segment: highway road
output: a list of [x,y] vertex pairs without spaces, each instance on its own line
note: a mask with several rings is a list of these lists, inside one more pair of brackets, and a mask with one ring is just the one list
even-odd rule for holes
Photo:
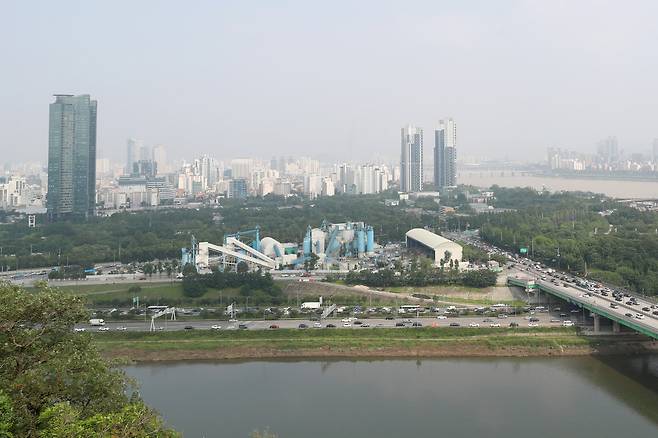
[[[481,327],[490,327],[491,323],[500,324],[501,327],[507,327],[512,322],[516,322],[521,327],[528,327],[530,316],[511,316],[504,318],[478,316],[452,317],[444,319],[437,319],[437,317],[403,318],[397,318],[393,321],[382,318],[356,319],[364,323],[360,325],[352,322],[347,327],[341,318],[324,319],[321,324],[322,329],[328,324],[332,324],[341,329],[362,329],[364,324],[368,324],[369,328],[387,327],[394,328],[396,323],[405,321],[420,322],[423,327],[449,327],[451,323],[459,323],[461,327],[468,327],[472,323],[477,323]],[[202,330],[210,330],[213,325],[219,325],[222,330],[238,329],[238,324],[245,324],[249,330],[259,330],[268,329],[273,324],[283,328],[298,328],[300,324],[305,324],[311,329],[318,321],[295,319],[267,320],[241,320],[234,322],[229,322],[225,320],[209,320],[165,321],[161,319],[156,321],[156,325],[160,330],[171,331],[184,330],[187,325]],[[110,331],[116,331],[120,327],[125,327],[127,331],[149,331],[150,320],[146,321],[105,322]],[[546,312],[531,315],[539,319],[537,323],[539,327],[559,327],[563,320],[573,319],[570,314],[567,318],[560,318],[556,313],[550,314]],[[86,324],[77,324],[76,328],[83,328],[87,331],[98,331],[99,327]],[[483,322],[489,318],[492,322]],[[406,325],[411,327],[410,322]]]
[[[629,298],[625,296],[622,301],[616,301],[612,294],[605,296],[594,291],[571,284],[564,286],[564,282],[560,280],[556,284],[548,279],[541,281],[541,276],[546,276],[546,274],[533,268],[528,268],[522,271],[515,270],[510,274],[520,277],[533,278],[536,284],[545,289],[547,288],[565,296],[569,297],[575,302],[581,302],[590,306],[600,312],[605,316],[606,313],[616,317],[625,322],[639,326],[658,335],[658,315],[653,314],[654,311],[658,311],[658,307],[652,303],[639,297],[635,297],[638,304],[634,305],[628,304]],[[611,307],[611,304],[615,304],[616,308]],[[641,310],[646,307],[650,310]],[[638,318],[637,315],[643,315]]]

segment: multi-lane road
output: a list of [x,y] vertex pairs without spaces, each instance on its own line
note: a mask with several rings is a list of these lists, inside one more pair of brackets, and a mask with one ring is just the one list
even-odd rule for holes
[[525,271],[512,272],[511,275],[523,276],[532,278],[541,289],[561,298],[565,298],[574,303],[578,303],[601,316],[606,317],[629,327],[650,335],[658,339],[658,316],[652,312],[658,311],[658,306],[640,297],[634,297],[637,304],[629,304],[630,297],[623,297],[622,301],[616,301],[614,296],[610,293],[606,296],[599,292],[580,287],[572,283],[566,283],[562,281],[552,281],[540,279],[547,275],[533,268],[526,268]]
[[[338,318],[323,319],[320,325],[323,329],[329,324],[333,324],[336,328],[345,329],[376,328],[394,328],[399,323],[406,321],[405,327],[412,327],[413,322],[420,322],[423,327],[449,327],[451,323],[458,323],[460,327],[468,327],[472,324],[479,324],[479,327],[488,327],[492,324],[498,324],[502,327],[508,327],[511,322],[517,323],[521,327],[528,327],[530,317],[537,318],[536,324],[540,327],[560,326],[562,321],[570,318],[561,318],[556,314],[551,314],[546,313],[537,313],[531,316],[511,316],[504,318],[479,316],[459,317],[450,317],[442,320],[435,317],[405,318],[399,317],[393,320],[378,318],[359,319],[346,322]],[[210,330],[214,326],[219,326],[221,330],[228,330],[239,329],[240,324],[244,324],[249,330],[258,330],[269,329],[273,325],[283,328],[299,328],[300,324],[304,324],[310,329],[315,328],[317,321],[297,319],[281,319],[279,320],[243,320],[232,322],[220,320],[157,321],[156,325],[159,330],[173,331],[184,330],[188,327],[201,330]],[[112,322],[106,322],[105,327],[112,331],[117,331],[125,326],[126,331],[150,331],[150,318],[148,321]],[[78,324],[75,328],[83,328],[87,331],[98,331],[99,327],[86,324]],[[358,320],[363,324],[354,324]]]

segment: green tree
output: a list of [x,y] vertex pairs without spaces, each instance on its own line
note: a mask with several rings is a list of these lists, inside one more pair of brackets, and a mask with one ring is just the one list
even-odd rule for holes
[[188,297],[192,297],[195,298],[204,295],[207,289],[202,277],[198,275],[186,275],[183,279],[183,294]]
[[152,263],[147,263],[145,264],[144,265],[143,270],[145,274],[149,275],[149,277],[152,277],[153,274],[155,269]]
[[13,410],[10,398],[0,389],[0,438],[13,438],[13,435],[11,431],[13,427],[14,419]]
[[130,404],[115,412],[96,414],[87,418],[83,418],[79,409],[74,408],[70,403],[61,402],[45,410],[39,417],[39,437],[46,438],[100,438],[111,437],[134,438],[167,437],[178,437],[176,433],[165,428],[157,415],[143,404]]
[[[83,420],[99,415],[111,415],[131,406],[141,409],[142,401],[130,399],[129,394],[134,394],[134,387],[122,371],[114,368],[102,358],[92,343],[91,335],[74,333],[73,324],[88,319],[88,312],[81,298],[44,287],[37,293],[30,293],[19,287],[0,283],[0,387],[9,399],[11,408],[7,410],[8,403],[0,401],[3,424],[9,417],[12,422],[9,432],[22,437],[39,437],[39,417],[50,408],[65,400],[76,413],[76,418]],[[151,436],[171,436],[155,434]]]

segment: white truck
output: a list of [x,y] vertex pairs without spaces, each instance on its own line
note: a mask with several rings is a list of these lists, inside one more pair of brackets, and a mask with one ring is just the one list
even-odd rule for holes
[[103,319],[94,318],[89,320],[89,324],[92,326],[104,326],[105,324],[105,323],[104,319]]

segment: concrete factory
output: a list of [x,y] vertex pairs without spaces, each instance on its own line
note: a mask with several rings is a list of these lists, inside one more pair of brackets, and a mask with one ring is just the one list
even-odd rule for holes
[[268,236],[261,239],[260,228],[225,235],[223,245],[218,245],[207,242],[197,242],[193,236],[190,248],[183,248],[181,261],[183,265],[192,264],[200,271],[207,270],[217,265],[221,270],[236,270],[240,263],[244,263],[249,270],[261,270],[266,271],[288,267],[294,268],[300,267],[308,260],[314,259],[317,267],[327,269],[336,265],[342,268],[349,268],[351,261],[375,256],[375,243],[373,227],[362,222],[328,223],[324,220],[319,228],[308,226],[301,246],[296,243],[282,243]]

